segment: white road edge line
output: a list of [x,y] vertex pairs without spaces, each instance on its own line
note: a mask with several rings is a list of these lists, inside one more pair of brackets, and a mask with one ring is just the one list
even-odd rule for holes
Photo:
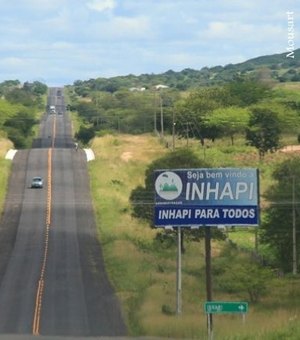
[[9,149],[11,150],[8,150],[5,156],[5,159],[12,160],[13,160],[14,157],[18,150],[13,149]]
[[92,149],[82,149],[84,150],[86,154],[87,162],[94,160],[95,160],[95,155]]
[[[86,153],[86,157],[88,162],[94,160],[95,160],[95,155],[92,149],[84,149],[85,153]],[[13,149],[9,149],[11,150],[8,150],[5,156],[5,159],[13,160],[14,157],[18,150]]]

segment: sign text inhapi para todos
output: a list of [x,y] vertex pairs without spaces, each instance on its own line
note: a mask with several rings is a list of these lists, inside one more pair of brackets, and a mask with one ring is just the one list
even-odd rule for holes
[[155,226],[165,226],[169,225],[173,226],[214,225],[258,225],[259,218],[258,205],[259,194],[258,170],[250,168],[242,169],[238,168],[226,168],[208,169],[189,169],[159,170],[155,171]]

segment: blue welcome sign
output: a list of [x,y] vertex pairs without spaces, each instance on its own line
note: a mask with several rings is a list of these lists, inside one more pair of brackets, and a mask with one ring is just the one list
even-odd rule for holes
[[204,168],[200,169],[155,170],[155,224],[157,227],[168,226],[209,226],[226,225],[257,226],[259,223],[259,180],[258,169],[250,168]]

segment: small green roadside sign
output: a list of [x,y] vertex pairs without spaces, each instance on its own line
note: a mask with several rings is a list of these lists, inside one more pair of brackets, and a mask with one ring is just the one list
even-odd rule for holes
[[241,313],[243,314],[248,312],[248,302],[232,302],[214,301],[210,301],[205,303],[204,308],[205,309],[205,313],[209,314],[236,313]]

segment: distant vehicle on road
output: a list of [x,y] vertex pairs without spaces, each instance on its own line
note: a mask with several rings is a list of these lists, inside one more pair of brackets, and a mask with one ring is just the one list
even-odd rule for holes
[[43,181],[42,177],[34,177],[32,180],[31,184],[31,188],[43,188]]
[[49,108],[49,113],[51,114],[55,114],[56,113],[56,109],[54,105],[51,105]]

